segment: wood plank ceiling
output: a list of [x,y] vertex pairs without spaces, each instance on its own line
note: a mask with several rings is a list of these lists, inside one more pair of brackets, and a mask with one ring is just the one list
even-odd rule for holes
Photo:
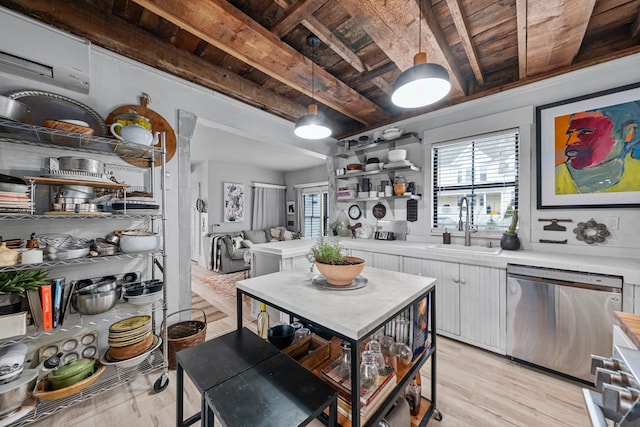
[[[83,37],[100,46],[224,94],[292,121],[305,114],[311,99],[312,59],[315,63],[315,99],[331,123],[337,139],[405,118],[587,66],[640,52],[640,0],[186,0],[0,0],[1,5]],[[393,82],[402,71],[412,66],[413,56],[418,52],[419,36],[422,48],[429,60],[445,67],[450,75],[452,90],[446,98],[433,106],[407,111],[394,106],[390,101]],[[304,41],[312,33],[322,40],[315,52]]]

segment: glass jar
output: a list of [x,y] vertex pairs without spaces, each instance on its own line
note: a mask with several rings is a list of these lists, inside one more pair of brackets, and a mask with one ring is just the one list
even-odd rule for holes
[[370,389],[377,387],[379,379],[378,369],[376,363],[376,357],[374,352],[370,350],[366,350],[362,352],[362,359],[360,367],[360,383],[361,387],[365,388]]
[[394,184],[393,186],[394,190],[394,194],[397,196],[402,196],[406,192],[407,184],[406,178],[402,176],[396,176],[394,179]]

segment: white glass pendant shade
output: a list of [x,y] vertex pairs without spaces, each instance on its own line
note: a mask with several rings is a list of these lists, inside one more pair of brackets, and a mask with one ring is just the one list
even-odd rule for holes
[[330,136],[332,132],[325,117],[318,114],[317,108],[317,104],[309,104],[309,114],[300,117],[296,122],[294,133],[298,136],[305,139],[321,139]]
[[404,71],[395,82],[393,87],[394,89],[391,99],[394,104],[400,107],[407,108],[416,108],[429,105],[438,101],[449,93],[451,86],[448,73],[445,68],[437,64],[431,63],[426,63],[426,54],[422,53],[418,53],[414,59],[414,66]]

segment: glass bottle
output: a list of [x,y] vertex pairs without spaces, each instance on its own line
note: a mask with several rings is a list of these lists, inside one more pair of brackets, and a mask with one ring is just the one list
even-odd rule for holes
[[257,317],[257,331],[259,336],[263,339],[268,339],[269,319],[269,315],[267,311],[266,312],[266,307],[265,303],[260,303],[260,311]]
[[421,386],[420,373],[418,372],[407,387],[405,391],[405,397],[408,403],[410,408],[410,412],[412,416],[416,416],[420,413],[421,399]]

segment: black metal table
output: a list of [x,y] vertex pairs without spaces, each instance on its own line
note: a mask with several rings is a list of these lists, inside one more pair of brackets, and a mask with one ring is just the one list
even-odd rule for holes
[[[208,413],[205,402],[205,393],[212,388],[252,368],[261,362],[275,355],[280,353],[277,348],[262,339],[245,327],[184,350],[177,353],[177,396],[176,425],[180,427],[187,427],[202,419],[203,425],[207,425]],[[197,413],[185,420],[183,418],[183,390],[184,372],[186,372],[201,395],[201,412]]]
[[205,392],[207,411],[212,410],[215,417],[227,426],[282,427],[304,426],[322,414],[325,408],[329,408],[328,426],[332,427],[337,425],[337,391],[282,352],[259,363],[254,367],[239,374]]

